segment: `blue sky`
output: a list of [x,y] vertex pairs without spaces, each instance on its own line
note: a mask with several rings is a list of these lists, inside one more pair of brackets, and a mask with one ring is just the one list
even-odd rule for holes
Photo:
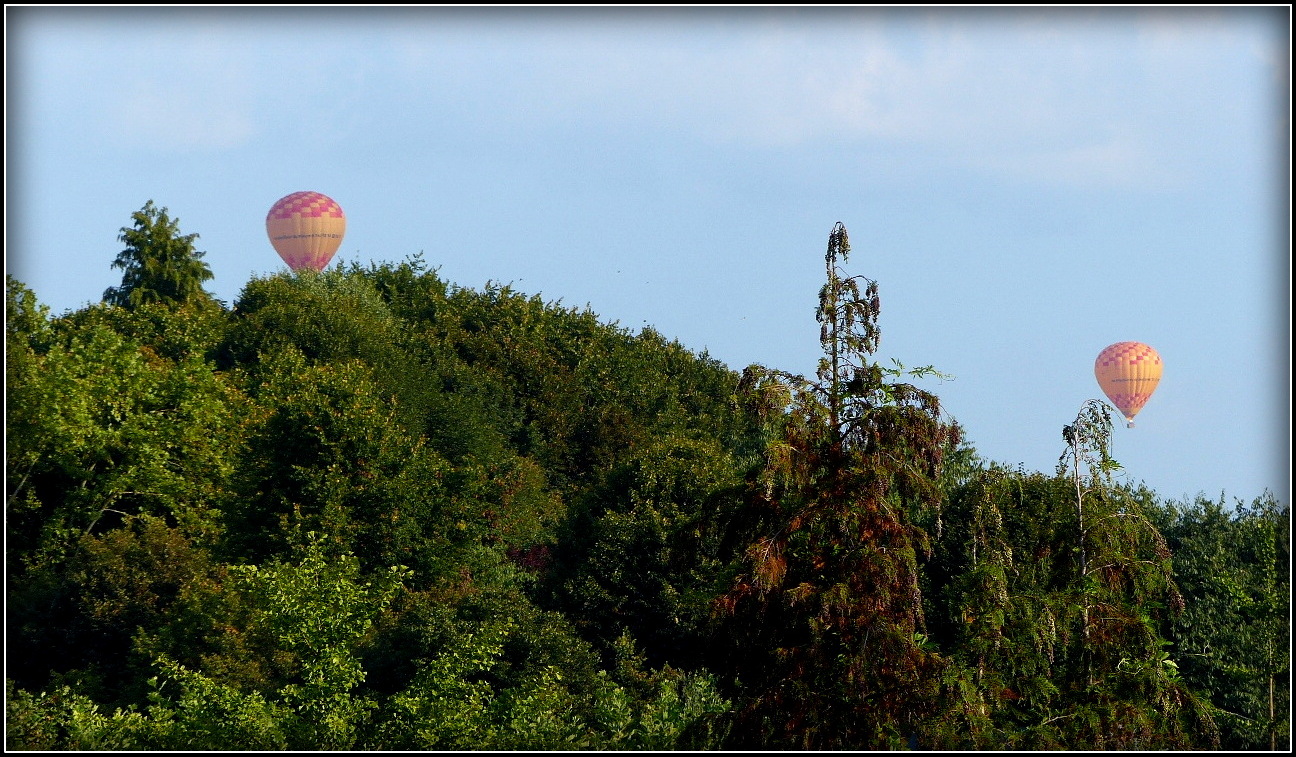
[[1097,352],[1114,341],[1144,341],[1162,353],[1165,378],[1132,429],[1116,426],[1113,450],[1131,482],[1144,482],[1166,499],[1289,497],[1290,381],[1290,14],[1287,8],[800,9],[90,8],[6,7],[6,266],[57,314],[95,302],[121,277],[111,266],[131,214],[151,199],[193,233],[216,277],[207,288],[229,304],[250,278],[284,269],[265,236],[264,217],[273,201],[296,190],[321,191],[342,204],[349,227],[335,262],[398,261],[421,252],[448,282],[477,289],[492,280],[567,306],[586,307],[634,332],[647,325],[738,370],[752,362],[812,375],[820,351],[814,313],[828,233],[841,220],[853,243],[848,272],[876,279],[882,296],[880,359],[936,367],[953,380],[923,379],[985,458],[1049,473],[1063,450],[1061,431],[1088,399],[1102,397],[1092,372]]

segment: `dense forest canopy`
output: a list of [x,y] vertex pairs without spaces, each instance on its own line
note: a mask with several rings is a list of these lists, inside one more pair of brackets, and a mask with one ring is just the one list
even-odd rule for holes
[[831,230],[818,306],[824,358],[814,378],[756,365],[737,371],[646,328],[637,333],[499,284],[472,290],[445,282],[421,260],[253,278],[229,306],[202,290],[211,273],[175,222],[150,202],[123,231],[122,280],[99,304],[53,318],[21,281],[6,279],[6,742],[8,749],[1190,749],[1290,749],[1290,511],[1268,493],[1252,501],[1164,501],[1151,491],[1116,481],[1107,406],[1090,402],[1062,429],[1055,472],[1023,471],[981,459],[933,396],[879,360],[879,283],[847,273],[849,238],[840,223]]

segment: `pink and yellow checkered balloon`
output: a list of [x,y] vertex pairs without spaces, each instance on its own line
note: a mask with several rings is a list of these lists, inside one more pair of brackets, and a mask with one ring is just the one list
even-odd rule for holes
[[1133,427],[1133,420],[1147,402],[1156,388],[1162,375],[1163,362],[1160,356],[1151,346],[1138,342],[1128,341],[1113,344],[1102,350],[1095,362],[1095,375],[1100,386],[1111,401],[1125,417],[1129,426]]
[[300,191],[283,197],[272,206],[266,218],[267,233],[273,246],[287,265],[294,271],[310,270],[321,271],[326,267],[340,246],[345,231],[346,221],[341,208],[334,200],[318,192]]

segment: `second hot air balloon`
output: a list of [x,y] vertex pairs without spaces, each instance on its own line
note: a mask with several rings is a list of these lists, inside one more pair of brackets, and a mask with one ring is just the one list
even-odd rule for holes
[[1141,342],[1127,341],[1113,344],[1103,349],[1096,359],[1094,370],[1098,383],[1110,400],[1125,417],[1129,427],[1133,427],[1133,420],[1147,402],[1156,388],[1162,375],[1162,359],[1155,349]]
[[266,218],[267,233],[273,246],[287,265],[295,272],[306,270],[321,271],[326,267],[340,246],[346,227],[345,217],[338,203],[327,196],[312,190],[291,193],[274,203]]

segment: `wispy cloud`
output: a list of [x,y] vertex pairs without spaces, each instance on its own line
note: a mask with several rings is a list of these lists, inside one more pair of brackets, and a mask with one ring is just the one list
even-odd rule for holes
[[262,139],[302,138],[326,142],[386,135],[415,121],[506,133],[539,129],[679,137],[759,150],[825,144],[870,150],[910,150],[951,165],[1011,180],[1103,186],[1157,187],[1192,181],[1210,169],[1194,164],[1236,129],[1236,111],[1285,58],[1274,58],[1261,26],[1233,14],[887,13],[676,15],[570,14],[560,22],[536,16],[446,15],[431,9],[426,14],[392,17],[356,15],[364,29],[350,29],[345,15],[324,26],[259,28],[256,14],[234,15],[219,27],[191,22],[153,25],[128,37],[125,24],[47,35],[47,78],[72,118],[101,123],[117,144],[178,150],[228,150]]
[[1092,186],[1163,187],[1196,179],[1202,171],[1184,156],[1208,151],[1233,125],[1235,109],[1273,74],[1254,52],[1258,27],[1235,23],[1230,15],[1002,15],[995,22],[964,15],[900,18],[863,13],[855,16],[721,23],[710,28],[604,23],[527,31],[524,25],[497,33],[488,26],[458,30],[453,39],[418,28],[403,31],[396,43],[398,65],[426,96],[465,103],[488,97],[502,129],[520,124],[669,131],[711,141],[760,147],[790,147],[824,141],[925,151],[950,163],[1008,178]]

